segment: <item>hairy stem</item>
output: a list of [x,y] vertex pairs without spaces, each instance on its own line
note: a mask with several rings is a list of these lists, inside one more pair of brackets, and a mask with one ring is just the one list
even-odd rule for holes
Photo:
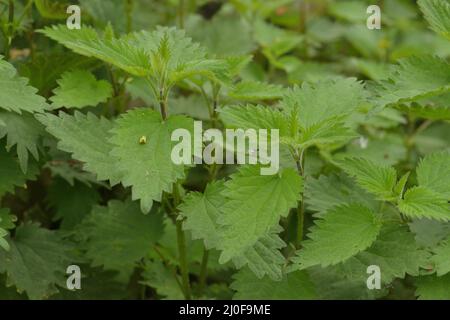
[[202,294],[203,291],[206,283],[207,275],[207,269],[209,257],[209,251],[205,248],[204,248],[201,266],[201,269],[199,279],[199,294]]
[[177,239],[179,256],[179,261],[181,274],[182,278],[182,282],[184,290],[185,299],[191,299],[191,294],[189,276],[188,266],[187,259],[185,232],[182,229],[182,220],[176,220]]
[[[178,249],[180,270],[182,278],[182,283],[184,290],[185,299],[191,299],[191,290],[190,285],[188,264],[187,255],[186,241],[185,234],[182,227],[183,223],[182,219],[177,219],[176,223],[177,241]],[[175,183],[173,188],[174,206],[176,209],[181,201],[178,183]]]
[[178,285],[179,289],[180,287],[181,292],[184,292],[184,288],[182,284],[179,280],[179,278],[177,274],[176,269],[170,267],[170,264],[161,252],[157,246],[154,247],[156,253],[158,254],[166,268],[170,269],[175,280]]
[[130,33],[132,30],[133,21],[132,20],[133,7],[134,3],[133,0],[126,0],[126,9],[127,27],[127,33]]
[[[304,197],[304,193],[302,190],[300,202],[297,209],[297,230],[296,243],[296,247],[299,248],[303,239],[304,235],[304,220],[305,210]],[[300,156],[297,157],[296,162],[298,171],[304,182],[305,176],[305,165],[306,149],[305,149],[301,151]],[[297,154],[298,156],[298,151]]]
[[8,60],[10,59],[10,50],[13,36],[14,32],[14,2],[13,0],[9,0],[8,15],[8,26],[6,32],[4,41],[5,41],[4,45],[5,55],[5,59]]
[[166,120],[167,118],[167,98],[165,95],[163,90],[161,89],[159,93],[159,98],[161,117],[162,115],[163,120]]
[[185,0],[179,0],[179,27],[180,29],[184,29],[185,21],[185,17],[186,11],[185,13],[186,8],[185,4]]
[[299,14],[299,32],[301,33],[305,33],[306,29],[306,22],[308,14],[309,5],[307,1],[308,0],[300,0],[300,6],[299,4],[300,9]]
[[197,1],[195,0],[190,0],[189,2],[189,6],[191,10],[195,10],[197,7]]

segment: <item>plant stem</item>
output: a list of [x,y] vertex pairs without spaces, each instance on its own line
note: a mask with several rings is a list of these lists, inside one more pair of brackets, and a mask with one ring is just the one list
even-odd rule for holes
[[176,223],[177,239],[179,255],[179,259],[180,269],[182,277],[182,282],[184,290],[185,299],[187,300],[191,299],[191,292],[190,287],[188,267],[186,249],[186,243],[185,234],[182,228],[182,220],[177,220]]
[[13,36],[14,32],[14,2],[13,0],[9,0],[8,15],[8,27],[5,36],[5,42],[4,46],[5,54],[5,59],[8,60],[10,59],[10,50]]
[[[180,270],[182,278],[182,282],[184,290],[185,299],[187,300],[191,299],[191,290],[190,286],[188,265],[186,245],[186,241],[185,234],[182,227],[183,223],[182,219],[177,219],[176,222],[177,242],[178,246],[179,260]],[[173,187],[174,207],[177,208],[181,201],[178,183],[175,183]]]
[[[182,278],[182,283],[184,295],[187,300],[191,299],[191,291],[190,286],[188,265],[186,247],[186,241],[185,234],[182,227],[183,221],[179,219],[176,219],[176,228],[177,240],[179,259],[180,270]],[[167,96],[162,88],[160,88],[159,93],[159,99],[160,109],[161,115],[164,121],[167,119]],[[176,210],[181,201],[178,182],[173,184],[173,208]]]
[[194,10],[193,11],[197,8],[197,1],[195,0],[190,0],[189,5],[190,10]]
[[155,252],[158,254],[162,261],[165,266],[172,271],[172,274],[182,293],[183,292],[184,294],[184,290],[183,286],[179,280],[178,273],[177,275],[176,269],[171,268],[170,265],[170,264],[161,252],[157,246],[154,246]]
[[132,22],[133,4],[134,6],[133,0],[126,0],[126,9],[127,27],[127,33],[130,33],[132,30]]
[[[301,195],[301,201],[297,209],[297,228],[296,247],[299,248],[303,239],[304,235],[304,217],[305,211],[304,196],[304,192],[302,192]],[[299,173],[304,181],[305,177],[305,165],[306,149],[305,149],[301,151],[300,157],[297,158],[296,162]]]
[[203,291],[206,283],[207,273],[208,270],[207,269],[209,257],[209,251],[205,248],[204,248],[202,260],[200,275],[199,280],[199,294],[202,294]]
[[306,22],[308,14],[309,5],[307,2],[307,0],[300,0],[300,10],[299,15],[300,13],[299,20],[299,32],[303,34],[305,33],[306,29]]
[[180,29],[184,29],[185,21],[185,0],[179,0],[179,27]]
[[164,92],[161,88],[160,90],[159,97],[160,109],[161,115],[164,121],[165,120],[167,119],[167,99],[164,94]]
[[305,211],[304,204],[304,200],[303,195],[302,193],[301,200],[301,204],[300,202],[299,207],[297,210],[297,235],[296,244],[297,248],[299,248],[304,235],[304,209]]

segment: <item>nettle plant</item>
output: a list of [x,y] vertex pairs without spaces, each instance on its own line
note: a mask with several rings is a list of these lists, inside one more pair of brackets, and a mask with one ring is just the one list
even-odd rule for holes
[[[188,299],[219,298],[254,299],[356,299],[395,298],[450,299],[450,152],[449,139],[450,63],[445,59],[429,53],[405,58],[387,69],[360,59],[361,66],[377,81],[361,81],[351,77],[329,76],[318,81],[307,79],[289,87],[242,76],[256,66],[251,55],[254,46],[244,42],[239,49],[216,43],[222,25],[232,29],[234,23],[211,21],[210,47],[237,54],[221,54],[193,41],[185,32],[174,27],[158,27],[151,31],[129,32],[119,37],[110,23],[100,29],[85,25],[72,31],[62,24],[42,27],[36,32],[50,44],[61,44],[56,51],[33,52],[33,60],[16,68],[11,62],[11,39],[27,30],[9,9],[9,20],[3,22],[6,55],[0,58],[0,141],[0,193],[4,209],[0,209],[0,297],[40,299],[105,298],[151,298]],[[173,131],[182,128],[192,132],[195,119],[203,120],[203,127],[219,129],[278,129],[280,167],[277,174],[261,175],[261,165],[177,165],[172,159]],[[236,8],[252,27],[263,58],[270,63],[270,73],[305,67],[288,54],[301,43],[312,40],[270,25],[263,18],[288,0],[271,7],[236,1]],[[450,3],[446,0],[421,0],[418,5],[434,31],[450,40]],[[67,291],[65,270],[73,264],[82,266],[82,290]],[[379,272],[378,285],[370,286],[371,269]],[[42,14],[51,12],[46,2],[35,2]],[[427,142],[442,143],[427,152]],[[338,4],[330,12],[343,14]],[[32,0],[19,13],[32,9]],[[229,36],[239,38],[244,36],[231,32]],[[37,197],[32,207],[25,206]]]

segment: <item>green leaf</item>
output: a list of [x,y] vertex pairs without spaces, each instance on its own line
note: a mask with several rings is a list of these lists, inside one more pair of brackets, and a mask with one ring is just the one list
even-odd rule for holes
[[56,221],[62,220],[60,227],[62,229],[72,229],[83,220],[83,218],[91,212],[92,206],[100,200],[100,196],[94,188],[85,185],[78,182],[72,186],[63,180],[59,179],[55,179],[50,187],[48,191],[48,201],[50,205],[56,209],[56,214],[53,219]]
[[450,274],[441,277],[437,277],[436,275],[418,277],[415,282],[417,287],[416,294],[420,300],[450,300]]
[[17,221],[17,217],[13,215],[10,214],[9,209],[1,208],[0,209],[0,228],[4,229],[5,230],[11,230],[15,228],[15,222]]
[[68,2],[59,0],[60,1],[42,0],[35,0],[34,2],[38,10],[42,17],[49,19],[66,19],[68,16],[66,12],[67,12],[67,8],[70,4]]
[[[346,149],[344,152],[340,152],[334,155],[336,159],[343,159],[349,157],[365,158],[379,164],[393,166],[407,158],[407,150],[405,146],[404,137],[394,134],[386,134],[384,132],[378,137],[360,137],[354,140],[349,144],[346,145]],[[379,119],[384,123],[386,123],[386,119]],[[388,111],[393,109],[384,109]],[[397,126],[398,122],[394,125]],[[368,124],[362,124],[365,126]]]
[[351,258],[337,267],[350,279],[359,280],[362,286],[366,286],[367,274],[367,268],[372,265],[379,266],[381,273],[381,282],[386,285],[391,283],[396,278],[405,278],[406,274],[413,276],[418,276],[420,269],[426,267],[429,259],[429,253],[425,250],[419,248],[414,239],[414,235],[408,230],[408,227],[395,224],[388,224],[383,226],[377,239],[369,248]]
[[419,6],[425,17],[430,24],[432,29],[439,34],[443,35],[450,40],[450,3],[446,0],[419,0],[418,2]]
[[15,68],[9,63],[2,59],[4,57],[0,55],[0,108],[4,109],[8,111],[13,111],[20,114],[24,111],[33,112],[41,112],[48,108],[48,105],[43,97],[37,95],[37,89],[34,88],[28,85],[28,79],[18,76]]
[[430,219],[414,219],[409,225],[410,229],[415,235],[415,239],[418,244],[423,247],[427,247],[431,248],[437,246],[439,242],[443,240],[450,235],[450,223],[443,223],[439,221]]
[[322,219],[315,221],[315,225],[311,228],[308,237],[309,239],[302,242],[302,248],[292,260],[295,269],[303,269],[317,265],[324,267],[345,261],[353,256],[366,249],[376,240],[381,228],[381,223],[376,215],[369,209],[359,204],[350,204],[335,207],[329,210]]
[[185,115],[198,120],[203,120],[205,121],[210,119],[208,108],[206,107],[204,98],[199,95],[192,95],[188,96],[179,96],[175,98],[169,98],[169,114],[178,115],[184,114]]
[[260,166],[247,166],[240,169],[225,185],[225,190],[222,195],[228,199],[221,209],[223,213],[220,217],[218,222],[223,227],[221,247],[222,252],[220,260],[223,263],[236,256],[243,254],[249,248],[254,246],[257,241],[276,225],[281,217],[286,217],[290,209],[297,205],[303,186],[302,178],[292,169],[284,169],[278,175],[268,176],[260,175]]
[[0,229],[0,247],[9,252],[10,248],[8,241],[4,239],[8,234],[9,233],[5,230],[1,228]]
[[94,207],[90,215],[85,218],[78,230],[79,237],[83,239],[84,247],[87,249],[86,256],[92,260],[92,266],[102,266],[108,270],[116,270],[122,272],[128,276],[135,266],[135,264],[147,255],[157,241],[161,238],[163,230],[163,224],[162,215],[153,213],[144,216],[140,210],[139,206],[136,202],[128,201],[123,202],[116,200],[111,200],[106,207],[98,206]]
[[70,52],[57,50],[53,50],[51,51],[35,52],[34,58],[19,66],[19,73],[23,76],[29,78],[31,85],[39,90],[39,94],[45,97],[51,96],[51,92],[57,85],[57,81],[61,76],[61,75],[69,70],[78,69],[90,70],[96,67],[100,64],[99,61]]
[[[115,168],[120,171],[122,184],[126,187],[132,187],[133,200],[141,200],[141,207],[144,212],[148,212],[152,205],[153,201],[160,201],[163,191],[171,193],[173,183],[184,177],[184,166],[175,164],[171,159],[172,146],[176,143],[171,142],[171,135],[174,130],[183,128],[191,132],[193,131],[193,120],[183,116],[171,116],[164,122],[159,113],[149,109],[135,109],[125,114],[118,119],[111,140],[114,146],[111,155],[117,159]],[[140,143],[141,137],[145,137],[146,143]]]
[[381,87],[378,91],[379,104],[383,106],[402,102],[413,101],[428,97],[439,95],[449,92],[450,88],[450,64],[443,59],[435,56],[426,55],[418,57],[414,56],[400,60],[398,65],[393,71],[389,77],[389,81],[382,82]]
[[187,230],[191,231],[192,239],[203,239],[206,249],[218,248],[220,241],[219,227],[217,224],[218,217],[220,216],[220,209],[225,201],[220,193],[223,191],[223,181],[209,183],[204,192],[205,193],[193,192],[187,195],[179,208],[181,213],[185,218],[183,225],[184,230]]
[[342,121],[343,117],[338,117],[334,118],[330,118],[305,129],[301,134],[296,144],[299,148],[305,149],[315,145],[320,146],[332,144],[346,143],[352,139],[357,138],[358,135],[351,129]]
[[339,265],[325,267],[323,268],[318,266],[308,269],[308,273],[316,289],[319,299],[328,300],[371,300],[384,297],[387,293],[385,289],[377,290],[369,290],[367,287],[366,280],[369,275],[365,274],[366,278],[363,280],[356,277],[350,278],[346,277],[346,274],[342,272]]
[[444,221],[450,221],[450,205],[446,199],[441,195],[427,188],[418,186],[420,187],[413,187],[406,192],[403,199],[399,200],[398,205],[399,210],[404,214],[413,218],[426,218]]
[[56,285],[65,286],[65,272],[71,261],[67,251],[71,248],[54,232],[44,229],[35,224],[24,224],[17,228],[14,239],[10,241],[11,248],[9,252],[0,251],[0,273],[6,273],[8,278],[8,283],[15,286],[20,293],[25,291],[30,299],[44,299],[49,297],[58,291]]
[[14,187],[24,187],[27,180],[33,180],[38,172],[37,167],[35,166],[30,167],[26,174],[23,173],[18,162],[11,153],[7,153],[5,149],[0,146],[0,197],[4,195],[5,193],[14,191]]
[[417,169],[417,178],[420,186],[425,187],[435,192],[440,194],[447,199],[450,200],[450,152],[440,152],[429,155],[422,159]]
[[317,298],[314,286],[306,272],[302,271],[297,271],[289,273],[283,275],[283,279],[280,281],[275,281],[268,278],[259,279],[252,273],[244,269],[237,273],[234,277],[234,281],[230,287],[236,291],[233,299],[242,300],[240,299],[261,300],[311,300]]
[[281,99],[285,92],[285,89],[281,86],[266,83],[262,82],[250,81],[242,81],[237,84],[232,88],[228,94],[230,97],[239,100],[252,102],[253,101],[276,100]]
[[[129,9],[129,3],[119,0],[101,1],[103,0],[80,0],[79,2],[84,14],[86,14],[93,18],[94,27],[104,27],[110,25],[116,31],[121,33],[123,32],[127,32],[127,15],[123,13]],[[133,30],[136,23],[139,18],[136,17],[137,13],[142,13],[141,3],[137,2],[133,3],[131,14],[134,16],[131,26]],[[157,14],[157,10],[155,10],[155,14]],[[144,13],[148,15],[148,12]]]
[[186,27],[188,33],[193,39],[206,47],[210,53],[214,54],[220,57],[231,55],[243,55],[252,52],[255,48],[255,44],[252,38],[251,31],[251,27],[243,21],[239,17],[233,16],[216,15],[210,20],[200,19],[193,21],[188,21],[188,25]]
[[347,1],[343,0],[345,1],[340,1],[336,3],[331,4],[329,9],[329,13],[333,16],[339,19],[345,20],[349,22],[358,23],[365,22],[366,18],[364,14],[368,8],[364,3],[356,1]]
[[338,175],[324,176],[323,175],[316,179],[312,177],[307,179],[305,185],[305,201],[309,209],[318,213],[318,216],[324,216],[328,210],[335,206],[357,202],[362,204],[368,208],[375,210],[379,208],[379,204],[372,195],[368,193],[353,182],[350,178],[343,174]]
[[119,300],[127,298],[127,289],[125,284],[120,282],[116,278],[118,272],[110,271],[106,271],[100,268],[92,268],[86,265],[80,265],[80,269],[82,270],[81,290],[72,290],[66,289],[61,291],[50,299],[55,300]]
[[0,208],[0,247],[7,251],[11,250],[10,249],[10,246],[8,242],[5,238],[10,234],[7,230],[13,229],[15,228],[15,224],[14,224],[17,219],[16,217],[9,214],[9,210],[7,209]]
[[259,105],[251,105],[241,106],[237,105],[235,106],[227,106],[219,110],[221,119],[222,119],[228,128],[247,129],[279,129],[280,138],[289,134],[289,129],[286,117],[279,110]]
[[448,273],[450,273],[450,238],[448,238],[444,241],[441,244],[432,250],[434,254],[431,259],[432,263],[433,263],[436,270],[436,272],[438,276],[442,276]]
[[98,180],[110,180],[111,184],[117,184],[120,180],[121,175],[116,168],[116,161],[114,157],[109,154],[113,147],[109,140],[110,135],[109,131],[113,128],[113,122],[102,117],[99,118],[90,113],[86,115],[76,111],[73,116],[60,112],[59,117],[51,114],[47,114],[37,115],[36,118],[47,127],[45,129],[59,140],[58,147],[61,150],[72,154],[74,159],[84,162],[84,169],[97,175]]
[[[137,32],[127,36],[126,42],[145,52],[150,62],[150,73],[154,88],[159,88],[166,86],[169,88],[178,82],[185,79],[196,75],[200,75],[215,80],[219,77],[225,76],[227,66],[225,62],[221,60],[207,59],[206,54],[206,50],[195,43],[193,43],[191,38],[186,37],[185,32],[172,27],[157,27],[156,31],[151,32],[143,31]],[[156,96],[159,96],[159,92],[156,92]]]
[[[170,271],[170,267],[165,265],[159,261],[154,261],[150,262],[146,262],[144,268],[142,275],[143,280],[141,283],[152,288],[156,289],[157,293],[165,299],[176,300],[183,300],[184,296],[177,281],[174,277],[174,273]],[[179,276],[175,274],[175,275],[181,284],[181,279],[179,279]]]
[[96,58],[120,68],[133,75],[140,76],[147,76],[151,70],[150,62],[147,53],[141,48],[137,47],[130,43],[124,38],[114,38],[109,36],[106,31],[101,35],[93,28],[88,26],[84,26],[80,29],[70,30],[64,25],[55,25],[39,31],[54,40],[58,42],[77,53],[84,56]]
[[74,186],[76,181],[78,181],[90,187],[94,184],[95,185],[99,185],[108,188],[108,185],[105,183],[97,180],[95,174],[90,173],[82,170],[82,163],[74,163],[69,159],[66,160],[56,160],[48,162],[44,167],[50,170],[53,178],[59,177],[63,179],[72,186]]
[[82,108],[90,106],[96,106],[100,103],[106,102],[112,95],[112,87],[109,82],[102,80],[96,80],[95,76],[86,70],[76,70],[74,71],[70,71],[63,74],[58,82],[59,87],[54,90],[54,95],[50,99],[52,102],[52,108]]
[[[183,225],[185,230],[190,230],[193,239],[203,239],[207,249],[220,248],[222,242],[221,235],[221,229],[217,222],[222,214],[221,210],[227,199],[223,197],[224,185],[223,181],[220,181],[209,184],[206,188],[204,193],[191,193],[185,198],[184,202],[179,208],[182,215],[186,218]],[[247,265],[260,279],[267,274],[271,278],[276,280],[281,278],[282,270],[282,266],[286,261],[279,250],[287,245],[279,238],[278,234],[282,228],[273,228],[271,231],[261,237],[254,245],[232,259],[236,267],[239,269]]]
[[283,229],[279,226],[275,226],[268,234],[261,237],[254,245],[254,246],[248,249],[241,255],[233,258],[233,262],[238,269],[240,269],[246,266],[260,279],[267,275],[271,280],[282,281],[283,269],[286,261],[280,250],[286,246],[286,244],[278,235]]
[[390,200],[395,198],[394,191],[393,191],[397,183],[397,174],[395,169],[391,167],[376,163],[368,159],[352,157],[353,158],[346,158],[338,163],[348,175],[355,177],[358,184],[367,191],[377,196],[381,200]]
[[29,152],[36,160],[39,160],[38,145],[41,138],[45,133],[42,126],[34,117],[27,113],[20,115],[9,112],[0,112],[0,139],[7,135],[7,150],[15,146],[16,147],[20,165],[23,172],[26,173],[28,169]]
[[284,110],[295,117],[304,130],[332,118],[349,115],[357,109],[364,100],[364,94],[363,87],[361,83],[352,78],[347,79],[331,80],[327,80],[312,84],[304,83],[301,88],[296,87],[287,94],[281,104]]
[[272,60],[285,54],[292,50],[300,44],[303,40],[301,36],[297,33],[280,28],[272,24],[266,22],[262,19],[255,19],[253,26],[254,27],[253,31],[255,40],[263,47],[263,52],[268,58]]

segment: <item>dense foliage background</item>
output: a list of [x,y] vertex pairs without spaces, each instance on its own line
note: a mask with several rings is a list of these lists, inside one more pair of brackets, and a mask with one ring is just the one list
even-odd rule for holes
[[[219,1],[197,0],[0,0],[0,298],[5,299],[404,299],[450,299],[450,2],[446,0],[376,0],[239,0]],[[258,166],[215,165],[177,166],[170,161],[170,130],[182,127],[191,129],[193,119],[202,120],[205,128],[279,129],[282,141],[280,174],[261,177]],[[367,29],[367,6],[374,4],[382,8],[382,30]],[[68,291],[66,268],[71,265],[81,266],[81,290]],[[68,5],[80,5],[82,28],[70,30],[66,25]],[[381,289],[367,289],[367,267],[375,265],[381,269]]]

